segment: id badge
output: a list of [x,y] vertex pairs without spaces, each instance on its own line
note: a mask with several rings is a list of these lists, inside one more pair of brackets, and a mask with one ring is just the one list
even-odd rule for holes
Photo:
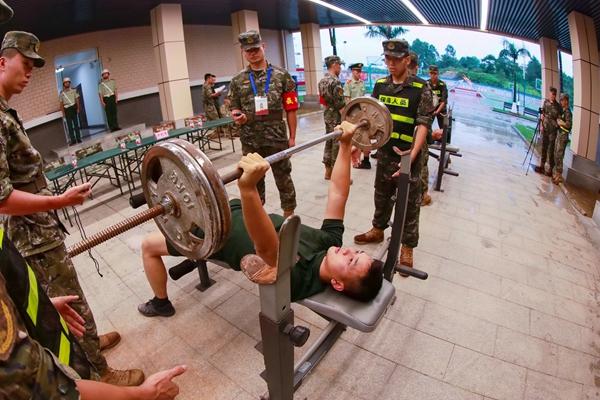
[[267,115],[269,114],[268,105],[268,101],[266,96],[255,96],[255,115]]

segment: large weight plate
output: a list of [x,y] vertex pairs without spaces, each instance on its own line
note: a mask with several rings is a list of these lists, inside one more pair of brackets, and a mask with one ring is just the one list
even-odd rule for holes
[[[183,255],[191,259],[205,259],[221,248],[229,234],[231,226],[231,215],[226,190],[220,177],[208,157],[194,145],[182,139],[173,139],[156,145],[149,150],[143,160],[141,178],[145,196],[149,207],[156,205],[166,195],[173,199],[175,206],[174,211],[155,218],[156,223],[161,231],[173,246]],[[204,236],[194,234],[199,229],[204,232]]]
[[364,96],[353,99],[341,110],[341,119],[356,124],[364,121],[368,121],[367,126],[358,128],[353,136],[352,142],[356,146],[363,150],[374,150],[380,148],[387,143],[393,130],[393,124],[389,110],[383,103],[371,97]]

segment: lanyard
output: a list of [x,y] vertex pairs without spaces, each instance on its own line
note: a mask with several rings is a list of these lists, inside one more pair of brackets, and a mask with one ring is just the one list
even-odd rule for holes
[[[272,69],[272,67],[268,67],[264,93],[265,97],[268,94],[271,77]],[[251,71],[249,75],[249,77],[252,89],[255,96],[258,96],[257,90],[256,86],[253,72]]]

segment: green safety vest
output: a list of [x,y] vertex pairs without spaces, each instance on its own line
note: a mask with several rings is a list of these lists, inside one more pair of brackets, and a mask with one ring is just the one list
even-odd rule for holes
[[7,290],[21,317],[24,322],[30,336],[54,354],[62,364],[72,367],[82,378],[87,379],[91,376],[90,366],[83,351],[71,335],[65,322],[39,284],[33,270],[6,236],[0,227],[0,272],[4,277],[7,283]]
[[397,90],[399,85],[393,85],[389,83],[388,77],[377,80],[376,83],[382,85],[377,92],[377,99],[386,105],[390,112],[393,122],[393,131],[390,136],[390,140],[386,146],[396,146],[405,151],[412,144],[415,127],[415,122],[421,97],[425,82],[420,80],[413,80],[406,85],[401,90]]

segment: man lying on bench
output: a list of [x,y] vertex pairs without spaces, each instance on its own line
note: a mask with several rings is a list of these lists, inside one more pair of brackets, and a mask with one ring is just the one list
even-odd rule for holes
[[[340,127],[344,132],[340,139],[340,147],[331,177],[325,214],[321,228],[317,229],[302,225],[299,240],[298,260],[291,272],[291,301],[297,301],[322,291],[329,284],[336,290],[358,300],[369,301],[377,295],[382,284],[382,273],[383,263],[356,249],[341,246],[344,229],[343,221],[346,203],[349,194],[352,151],[351,138],[356,126],[344,121]],[[277,256],[279,240],[277,232],[285,219],[281,216],[265,212],[255,185],[266,173],[270,166],[259,154],[253,153],[243,156],[238,165],[244,171],[238,182],[240,199],[231,200],[232,226],[230,235],[222,249],[209,258],[225,263],[235,270],[240,271],[243,256],[256,254],[260,269],[247,274],[254,276],[253,282],[271,283],[276,275]],[[166,269],[161,257],[166,255],[180,256],[160,232],[154,232],[144,238],[142,244],[142,255],[145,272],[155,296],[147,302],[138,306],[139,312],[146,316],[173,316],[175,310],[168,298]]]

